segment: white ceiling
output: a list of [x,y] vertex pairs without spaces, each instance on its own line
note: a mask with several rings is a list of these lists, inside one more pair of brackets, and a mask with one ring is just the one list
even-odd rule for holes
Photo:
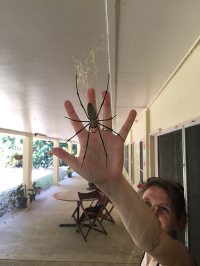
[[75,134],[68,119],[64,119],[65,113],[63,102],[68,99],[74,104],[81,119],[85,120],[85,115],[77,97],[75,83],[75,76],[78,75],[80,96],[84,105],[86,106],[86,88],[93,87],[96,91],[98,107],[101,103],[101,92],[106,89],[109,72],[111,76],[111,85],[109,89],[111,94],[113,114],[117,114],[115,128],[118,132],[126,117],[131,109],[137,109],[138,117],[155,96],[193,44],[200,35],[200,0],[128,0],[124,1],[84,0],[0,0],[0,128],[33,133],[42,133],[51,138],[67,139]]

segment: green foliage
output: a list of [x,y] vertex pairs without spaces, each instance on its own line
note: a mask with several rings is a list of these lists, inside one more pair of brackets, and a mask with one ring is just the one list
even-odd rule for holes
[[77,144],[72,144],[72,155],[76,157],[77,157]]
[[[37,181],[37,185],[43,189],[47,189],[53,186],[53,174],[53,173],[46,176],[40,178],[34,181]],[[66,170],[60,169],[59,170],[59,181],[61,181],[62,180],[65,175],[66,177]]]
[[[60,143],[59,147],[60,145],[60,149],[61,148],[65,150],[66,151],[68,151],[68,143]],[[67,164],[61,160],[60,161],[59,165],[62,166],[67,166]]]
[[[22,167],[22,161],[16,160],[14,158],[15,155],[22,155],[23,153],[23,138],[19,137],[2,136],[0,139],[0,167],[4,167],[5,166],[13,168],[16,167]],[[53,142],[47,143],[46,141],[40,140],[34,140],[33,143],[33,168],[38,168],[40,167],[45,168],[49,167],[54,164],[53,163],[53,157],[48,156],[47,153],[51,152],[51,150],[53,147]],[[76,157],[77,157],[77,144],[72,144],[72,155]],[[60,148],[64,149],[64,150],[68,151],[68,143],[60,143]],[[62,166],[68,166],[61,159],[59,165]]]
[[33,182],[32,185],[32,189],[27,189],[27,190],[32,192],[33,193],[29,193],[30,202],[32,203],[33,200],[35,200],[35,196],[38,194],[40,194],[41,188],[42,187],[38,187],[36,186],[37,182]]
[[[7,166],[14,167],[18,165],[20,163],[18,162],[14,162],[13,158],[14,154],[19,154],[20,156],[23,152],[23,138],[16,136],[17,137],[3,136],[0,138],[0,168],[3,167]],[[11,159],[11,163],[10,161]]]
[[[14,206],[18,200],[17,201],[17,196],[19,197],[21,193],[22,197],[24,194],[24,190],[21,185],[20,186],[0,192],[0,202],[4,202],[2,203],[4,204],[0,205],[0,210],[2,210],[7,206],[10,204]],[[40,191],[43,189],[47,189],[53,186],[53,172],[52,174],[45,176],[42,177],[36,180],[38,182],[33,182],[32,187],[32,189],[26,189],[29,191],[33,191],[31,192],[35,194],[40,194]],[[64,169],[59,169],[59,181],[63,180],[63,177],[66,176],[66,170]],[[32,194],[28,193],[30,200],[31,203],[32,201]],[[37,183],[37,188],[36,186]],[[18,192],[19,190],[19,194]]]
[[19,160],[15,158],[15,156],[19,156],[23,154],[21,152],[19,153],[16,151],[15,151],[10,158],[9,163],[9,164],[11,167],[12,168],[18,167],[22,167],[22,160]]
[[68,168],[66,172],[68,177],[72,177],[73,169],[72,171],[71,167],[68,166]]
[[26,185],[24,189],[22,184],[18,186],[16,190],[15,188],[14,190],[10,192],[9,197],[8,203],[14,206],[14,208],[17,201],[19,202],[17,203],[22,203],[24,199],[24,197],[25,199],[27,195],[26,194]]
[[40,168],[38,167],[46,168],[52,165],[53,163],[53,157],[50,157],[46,154],[49,152],[50,152],[53,147],[53,142],[49,142],[51,143],[49,144],[45,141],[40,140],[37,140],[33,141],[33,168]]
[[37,182],[33,182],[32,185],[33,194],[38,195],[36,194],[40,194],[41,188],[42,187],[36,186]]

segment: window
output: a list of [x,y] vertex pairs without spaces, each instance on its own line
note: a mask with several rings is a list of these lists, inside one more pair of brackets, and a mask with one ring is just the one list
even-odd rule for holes
[[129,173],[129,160],[128,157],[129,159],[129,155],[128,151],[129,145],[125,145],[124,160],[124,167],[127,173]]
[[199,251],[200,243],[200,231],[199,227],[200,223],[200,125],[195,126],[189,127],[185,129],[186,145],[186,165],[187,181],[188,203],[188,231],[189,249],[191,253],[194,257],[198,265],[200,262],[200,255]]
[[172,180],[181,183],[179,184],[183,184],[183,163],[182,142],[182,130],[178,130],[173,132],[159,136],[158,137],[158,176],[164,178]]
[[[200,126],[199,121],[195,121],[195,126],[192,122],[191,124],[182,126],[182,129],[171,132],[166,134],[162,133],[162,135],[157,135],[158,157],[158,176],[173,180],[180,183],[184,185],[187,207],[188,205],[188,228],[186,228],[186,235],[178,234],[178,239],[183,242],[185,242],[189,249],[192,255],[195,259],[198,265],[200,262],[200,255],[199,251],[200,241],[200,231],[199,227],[200,221]],[[155,150],[153,153],[156,155]]]
[[130,146],[130,151],[131,159],[130,157],[131,161],[131,179],[133,183],[134,181],[134,171],[133,167],[134,163],[134,143],[131,143]]
[[[183,161],[182,140],[182,128],[181,130],[177,130],[169,133],[158,136],[158,177],[160,177],[175,181],[183,185]],[[178,238],[181,242],[185,243],[185,232],[177,232],[177,236]]]

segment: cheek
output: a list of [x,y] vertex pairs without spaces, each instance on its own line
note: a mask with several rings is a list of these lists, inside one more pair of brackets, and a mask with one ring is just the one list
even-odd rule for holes
[[173,220],[170,216],[166,215],[160,215],[158,218],[159,222],[161,223],[161,227],[162,227],[164,231],[170,235],[171,235],[174,230],[174,222]]
[[158,214],[158,217],[157,215],[159,222],[160,222],[163,229],[166,230],[167,230],[170,222],[169,221],[169,217],[167,217],[167,216],[162,214]]

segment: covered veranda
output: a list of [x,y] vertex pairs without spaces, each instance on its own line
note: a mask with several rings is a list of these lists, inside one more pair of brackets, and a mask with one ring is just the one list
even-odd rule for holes
[[60,182],[58,186],[54,186],[38,195],[37,194],[36,200],[25,209],[15,210],[3,216],[0,220],[1,235],[0,254],[0,265],[5,266],[47,266],[62,266],[69,265],[73,266],[78,265],[84,266],[89,265],[107,266],[108,265],[127,265],[138,266],[143,252],[135,245],[125,228],[115,208],[112,210],[112,215],[116,223],[115,225],[104,220],[103,223],[109,235],[105,235],[93,230],[89,233],[87,242],[84,241],[81,234],[76,232],[75,228],[69,227],[59,227],[59,223],[73,222],[72,214],[76,206],[76,202],[69,202],[56,200],[51,196],[56,192],[72,190],[80,190],[87,189],[88,185],[85,180],[74,172],[72,178],[66,178]]

